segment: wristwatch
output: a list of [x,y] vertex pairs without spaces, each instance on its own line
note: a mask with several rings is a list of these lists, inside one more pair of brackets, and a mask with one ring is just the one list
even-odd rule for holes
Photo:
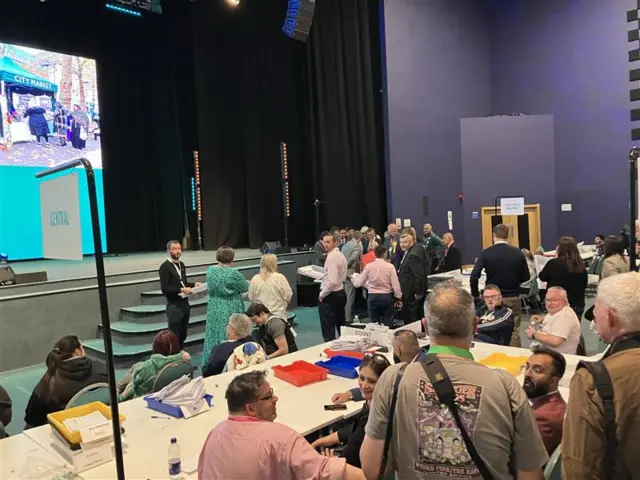
[[352,391],[350,389],[348,392],[350,402],[351,401],[353,401],[354,400]]
[[534,330],[532,333],[532,339],[535,340],[535,336],[536,332]]

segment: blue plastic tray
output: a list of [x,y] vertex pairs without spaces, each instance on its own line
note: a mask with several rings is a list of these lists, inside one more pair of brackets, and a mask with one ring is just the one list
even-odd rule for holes
[[357,378],[358,374],[356,368],[360,366],[362,360],[354,358],[340,355],[337,355],[326,361],[315,362],[317,366],[327,369],[330,374],[346,378],[353,379]]
[[[178,418],[183,418],[183,414],[180,408],[176,406],[169,404],[150,398],[150,395],[143,398],[147,402],[147,407],[153,410],[164,413],[171,416]],[[204,398],[210,407],[214,396],[209,394],[205,394]]]

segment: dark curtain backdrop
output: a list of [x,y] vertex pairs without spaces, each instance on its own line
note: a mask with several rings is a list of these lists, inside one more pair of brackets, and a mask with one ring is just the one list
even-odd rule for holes
[[281,30],[287,7],[286,0],[243,2],[237,10],[229,10],[219,2],[193,3],[194,45],[199,143],[202,162],[204,229],[206,248],[216,248],[222,245],[259,247],[265,240],[284,240],[279,141],[288,144],[292,216],[289,222],[289,244],[312,243],[316,237],[314,199],[321,198],[322,229],[334,224],[371,225],[383,227],[386,213],[380,126],[380,48],[376,2],[364,0],[326,0],[318,3],[310,42],[305,44],[289,39]]
[[108,11],[101,1],[56,0],[43,3],[38,0],[4,0],[0,17],[0,42],[22,44],[43,49],[93,58],[97,60],[103,155],[106,220],[108,248],[110,252],[136,252],[162,249],[169,238],[182,238],[184,229],[183,191],[189,194],[187,187],[190,176],[190,151],[197,142],[194,112],[191,43],[188,34],[188,1],[177,0],[167,3],[168,13],[162,16],[152,15],[136,18]]

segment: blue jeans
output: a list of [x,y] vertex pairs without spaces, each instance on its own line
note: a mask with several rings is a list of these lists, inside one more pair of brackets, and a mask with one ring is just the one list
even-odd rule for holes
[[370,322],[377,323],[382,323],[388,326],[392,325],[393,315],[393,310],[394,300],[391,294],[369,294],[367,300],[369,318]]

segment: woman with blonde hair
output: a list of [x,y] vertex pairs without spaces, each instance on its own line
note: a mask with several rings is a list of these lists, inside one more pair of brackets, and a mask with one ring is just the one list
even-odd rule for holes
[[260,303],[266,306],[272,314],[286,319],[287,307],[292,297],[293,293],[291,288],[285,276],[277,271],[277,256],[269,253],[262,256],[260,272],[253,277],[249,285],[248,297],[251,303]]

